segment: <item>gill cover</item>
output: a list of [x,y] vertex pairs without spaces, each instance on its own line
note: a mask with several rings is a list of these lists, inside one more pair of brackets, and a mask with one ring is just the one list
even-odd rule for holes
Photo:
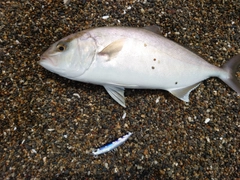
[[72,79],[76,77],[78,77],[85,73],[89,68],[94,60],[96,56],[96,44],[94,40],[90,35],[86,33],[85,34],[79,33],[75,33],[77,34],[70,35],[69,38],[73,40],[69,42],[70,48],[69,46],[71,53],[70,51],[70,56],[67,57],[70,58],[67,69],[66,69],[64,74],[61,75],[63,76]]

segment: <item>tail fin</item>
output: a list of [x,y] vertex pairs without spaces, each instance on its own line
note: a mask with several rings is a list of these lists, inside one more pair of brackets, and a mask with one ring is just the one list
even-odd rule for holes
[[238,69],[240,65],[240,54],[237,55],[230,59],[227,63],[223,65],[222,69],[224,69],[229,74],[228,78],[221,78],[225,83],[240,95],[240,82],[238,80],[235,75],[238,70]]

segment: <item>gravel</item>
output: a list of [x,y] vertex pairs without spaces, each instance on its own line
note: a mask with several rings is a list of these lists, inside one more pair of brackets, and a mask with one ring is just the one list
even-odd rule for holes
[[[127,108],[121,107],[107,94],[103,87],[73,81],[63,78],[44,69],[37,63],[41,54],[54,42],[72,33],[93,27],[108,26],[121,26],[142,27],[152,25],[160,26],[163,35],[194,51],[216,66],[221,66],[230,58],[240,52],[240,4],[239,0],[191,1],[131,0],[127,1],[99,0],[85,1],[72,0],[66,4],[61,0],[47,0],[43,1],[25,0],[0,2],[0,124],[0,178],[5,179],[149,179],[234,179],[240,178],[239,168],[240,136],[240,98],[233,90],[216,78],[212,78],[205,81],[195,90],[190,94],[190,103],[185,103],[175,98],[167,92],[159,90],[125,90]],[[128,132],[133,132],[132,136],[115,151],[95,157],[91,153],[93,149],[122,136]],[[240,71],[236,74],[240,80]]]

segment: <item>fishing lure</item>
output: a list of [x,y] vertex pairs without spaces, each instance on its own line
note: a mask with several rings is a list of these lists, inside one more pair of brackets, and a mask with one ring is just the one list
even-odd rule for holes
[[94,156],[99,155],[105,153],[112,150],[116,148],[125,142],[132,134],[131,132],[127,132],[129,133],[125,135],[112,142],[108,143],[105,145],[97,149],[92,152]]

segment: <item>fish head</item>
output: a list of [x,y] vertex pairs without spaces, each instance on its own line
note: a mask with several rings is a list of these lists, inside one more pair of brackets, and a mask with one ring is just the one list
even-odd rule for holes
[[60,40],[53,44],[41,55],[39,63],[42,66],[46,69],[61,76],[71,79],[75,79],[83,74],[91,65],[95,58],[96,52],[96,45],[94,39],[90,36],[86,34],[77,33],[66,37]]

